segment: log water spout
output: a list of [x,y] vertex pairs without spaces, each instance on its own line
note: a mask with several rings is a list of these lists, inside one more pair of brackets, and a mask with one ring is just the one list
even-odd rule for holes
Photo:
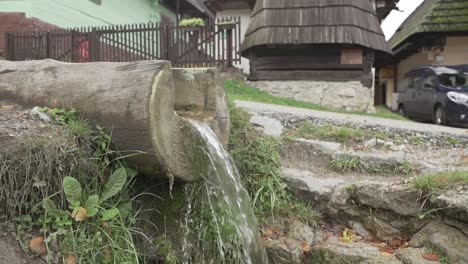
[[147,175],[155,174],[157,170],[162,170],[182,181],[195,181],[189,162],[187,162],[183,142],[189,140],[182,133],[182,128],[188,124],[186,119],[180,117],[175,111],[175,106],[187,114],[189,110],[207,110],[205,117],[225,144],[229,130],[227,119],[228,114],[223,91],[215,70],[207,69],[201,72],[206,78],[200,78],[197,73],[190,73],[186,70],[172,70],[168,61],[144,61],[125,63],[109,63],[105,62],[73,64],[49,60],[41,61],[12,62],[0,61],[0,100],[10,100],[25,106],[37,106],[56,107],[68,109],[74,108],[88,120],[112,131],[113,142],[120,151],[137,151],[143,153],[129,158],[138,167],[139,171]]

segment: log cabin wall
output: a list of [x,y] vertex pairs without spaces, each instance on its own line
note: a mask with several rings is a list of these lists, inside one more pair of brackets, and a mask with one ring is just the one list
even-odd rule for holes
[[372,88],[372,67],[374,63],[374,51],[370,49],[348,45],[305,45],[289,46],[285,45],[279,46],[264,46],[258,46],[251,50],[249,54],[251,73],[248,79],[253,81],[270,80],[298,80],[329,81],[336,82],[361,81],[364,86]]

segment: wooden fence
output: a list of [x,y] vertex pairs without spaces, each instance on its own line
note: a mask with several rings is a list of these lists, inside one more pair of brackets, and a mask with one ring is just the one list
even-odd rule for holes
[[239,63],[241,59],[239,50],[241,37],[239,17],[232,17],[207,22],[205,26],[183,27],[172,24],[151,23],[141,24],[65,29],[58,29],[50,31],[20,32],[12,32],[6,33],[6,56],[8,60],[16,61],[44,59],[48,58],[68,62],[94,62],[98,61],[119,62],[162,59],[171,61],[174,67],[205,67],[219,65],[231,65]]

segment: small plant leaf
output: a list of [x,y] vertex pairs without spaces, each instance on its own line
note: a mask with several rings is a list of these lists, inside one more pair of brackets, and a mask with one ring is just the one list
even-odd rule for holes
[[74,208],[80,205],[80,201],[82,192],[82,189],[80,184],[75,178],[66,176],[68,177],[64,177],[63,184],[64,192],[67,200],[72,206]]
[[82,222],[86,220],[87,216],[87,212],[85,208],[83,207],[77,207],[79,208],[75,208],[72,213],[72,217],[74,218],[76,222]]
[[99,197],[98,195],[93,195],[89,196],[85,203],[85,206],[84,206],[87,212],[87,217],[92,217],[96,215],[98,211]]
[[53,212],[57,211],[57,208],[54,202],[50,199],[44,199],[42,203],[42,207],[47,211],[45,212]]
[[133,209],[132,202],[130,201],[123,201],[119,203],[117,207],[118,208],[120,212],[122,217],[125,219],[132,213]]
[[107,210],[103,212],[101,219],[103,221],[108,221],[113,219],[118,216],[120,212],[119,209],[115,208],[113,208],[108,210]]
[[120,168],[113,172],[104,188],[103,192],[102,193],[100,203],[101,203],[107,200],[115,195],[122,190],[122,189],[126,182],[127,178],[127,173],[125,168]]

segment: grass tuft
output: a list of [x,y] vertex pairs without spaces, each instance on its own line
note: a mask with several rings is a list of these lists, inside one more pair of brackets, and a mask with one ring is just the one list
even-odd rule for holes
[[344,110],[331,109],[331,108],[287,98],[282,98],[271,95],[266,92],[258,90],[242,81],[230,80],[226,81],[224,86],[229,98],[232,100],[237,100],[252,101],[264,103],[281,105],[304,108],[323,111],[339,113],[362,115],[399,120],[409,120],[391,111],[384,107],[377,107],[375,113],[369,113],[353,111],[349,112]]
[[408,161],[403,161],[402,163],[393,165],[393,164],[386,165],[382,164],[377,165],[369,163],[359,158],[345,156],[343,157],[338,157],[331,160],[328,165],[331,169],[342,173],[347,172],[365,172],[373,174],[394,175],[415,175],[419,173],[419,169],[415,165]]
[[452,171],[450,172],[442,172],[440,173],[423,175],[415,178],[413,182],[414,188],[425,194],[429,194],[434,193],[445,190],[450,189],[456,188],[457,186],[464,185],[468,185],[468,171]]

